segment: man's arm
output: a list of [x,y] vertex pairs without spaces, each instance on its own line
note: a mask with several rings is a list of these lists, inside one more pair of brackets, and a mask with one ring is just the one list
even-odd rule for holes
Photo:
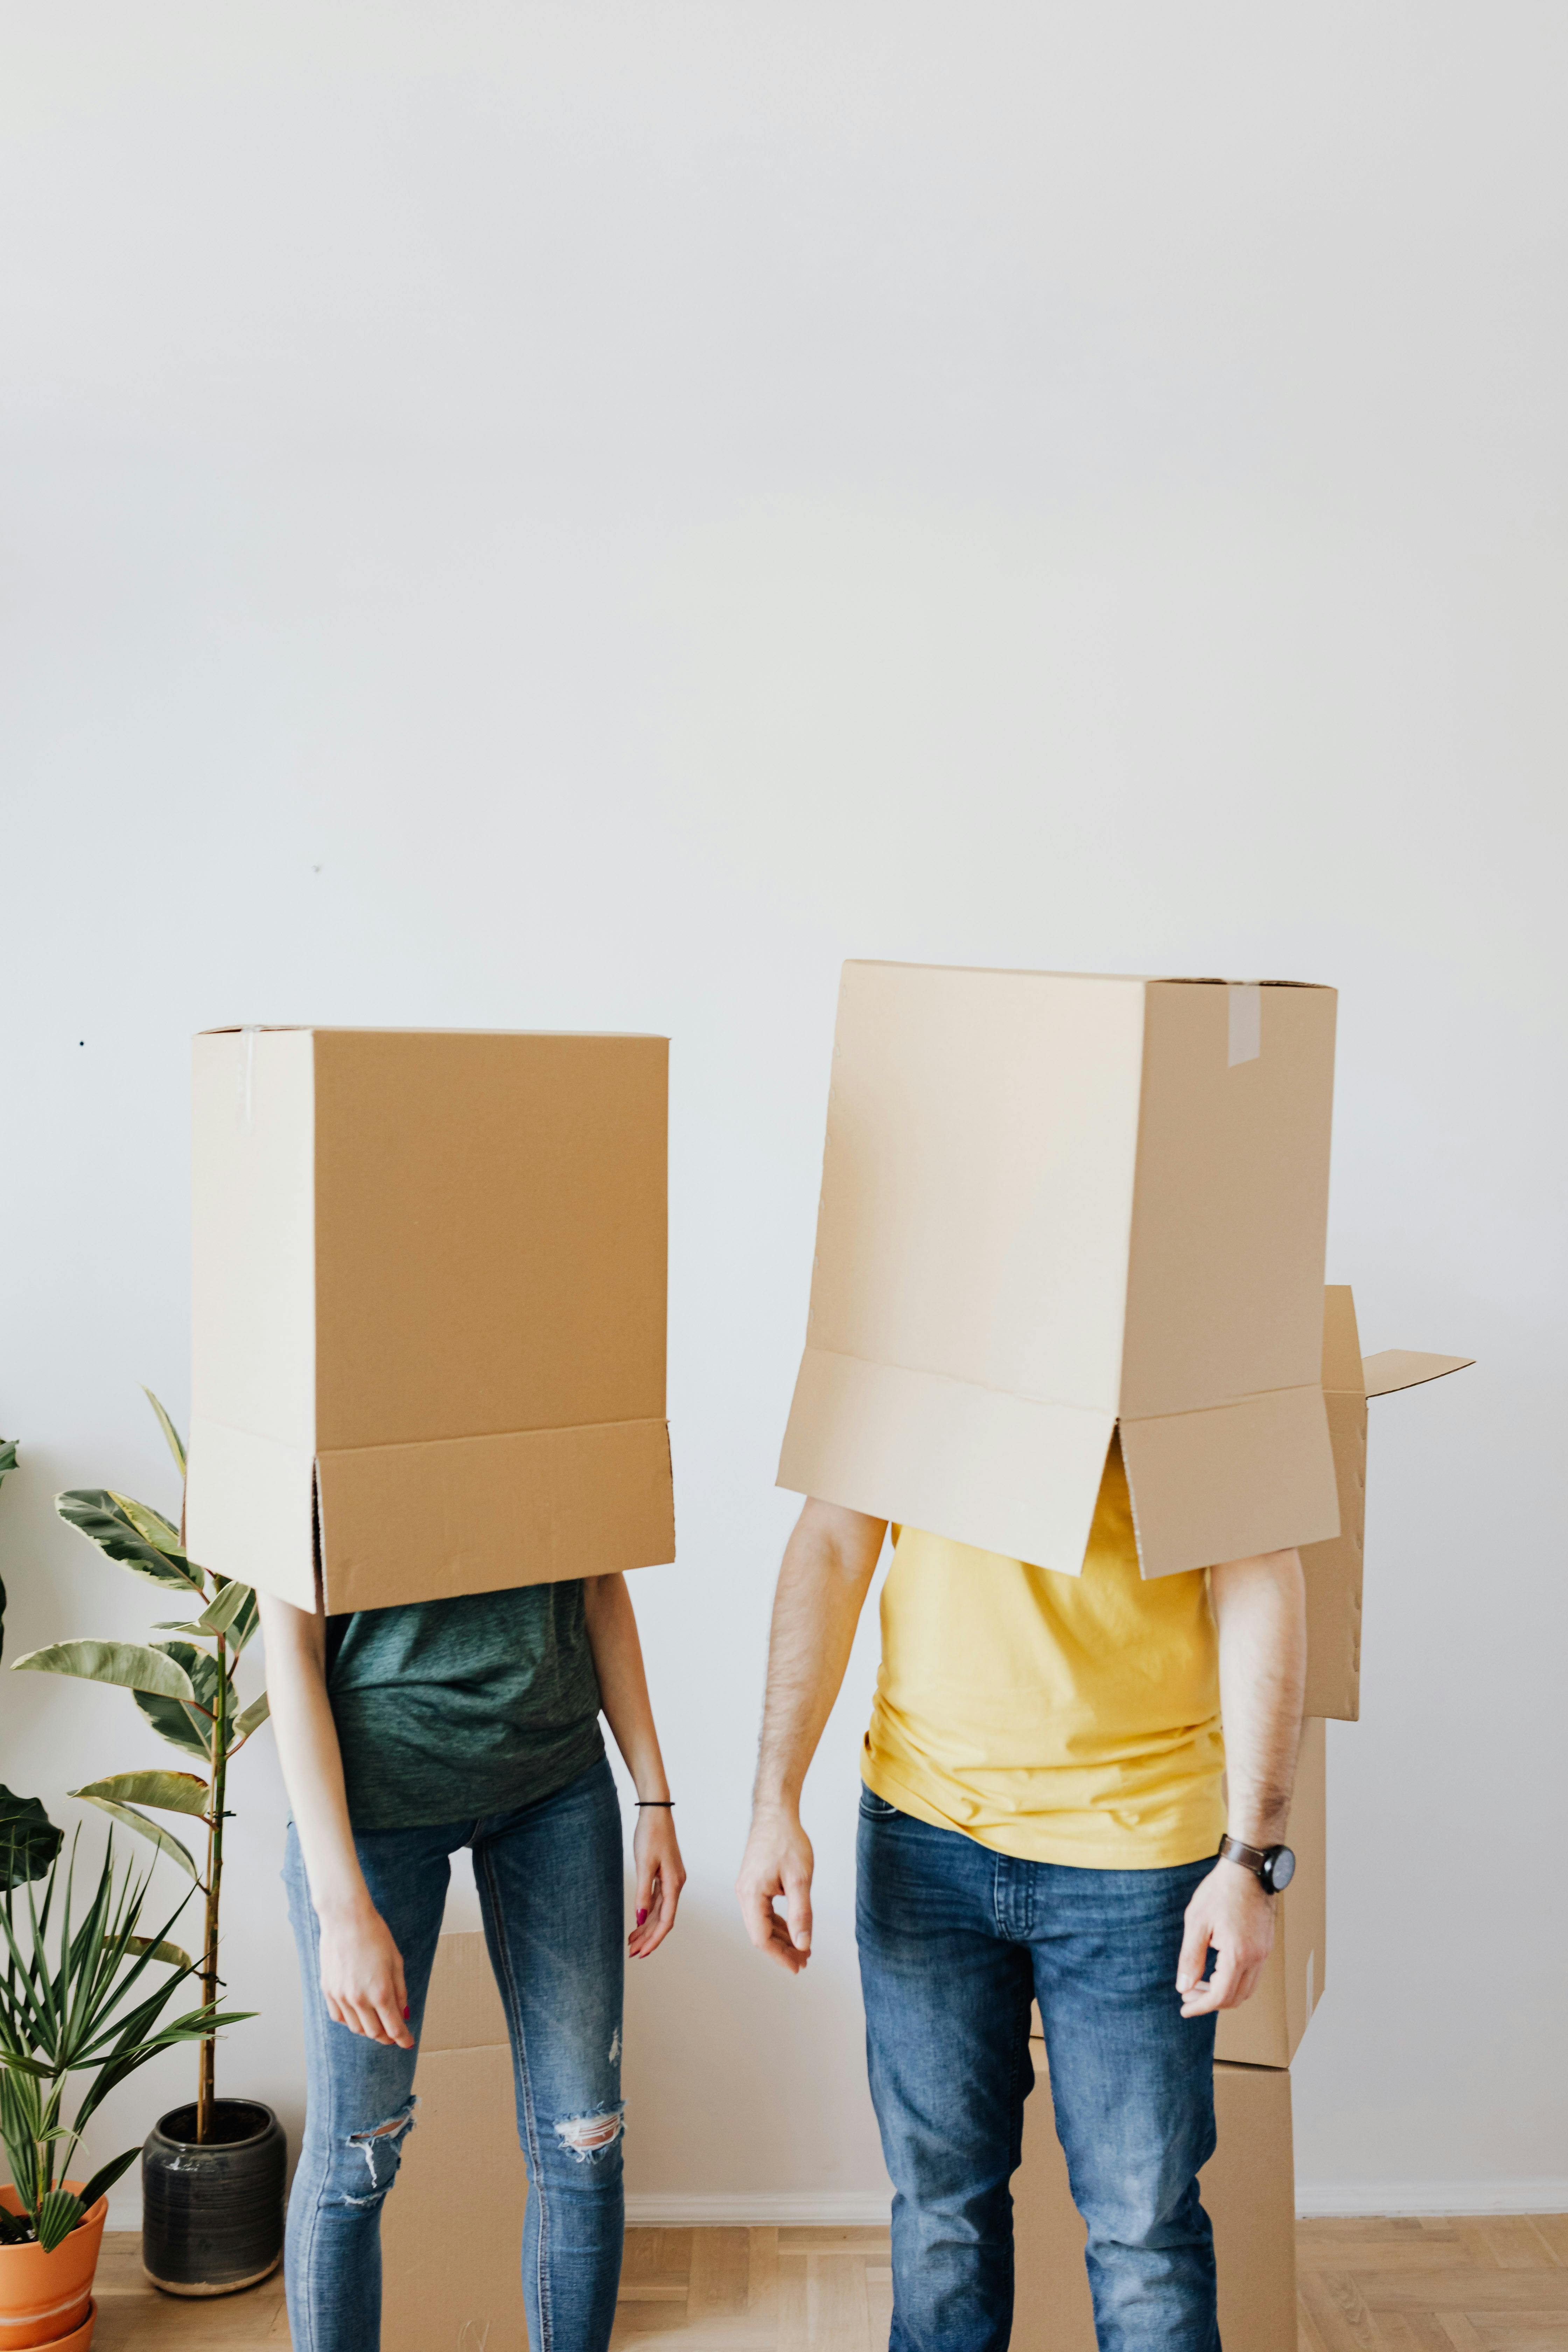
[[[1298,1552],[1292,1549],[1217,1566],[1210,1570],[1211,1599],[1218,1633],[1220,1693],[1226,1759],[1228,1832],[1243,1843],[1261,1847],[1284,1842],[1300,1738],[1306,1662],[1305,1582]],[[1184,2018],[1240,2005],[1249,1997],[1274,1945],[1274,1901],[1252,1873],[1237,1863],[1220,1861],[1197,1888],[1189,1905],[1176,1979]],[[1219,1956],[1211,1979],[1202,1977],[1211,1945]]]
[[[808,1499],[786,1547],[774,1598],[764,1708],[752,1827],[735,1890],[752,1944],[796,1974],[810,1958],[813,1853],[799,1819],[800,1796],[807,1769],[841,1685],[859,1616],[880,1552],[887,1522],[839,1507]],[[786,1905],[783,1920],[773,1906],[779,1898]]]

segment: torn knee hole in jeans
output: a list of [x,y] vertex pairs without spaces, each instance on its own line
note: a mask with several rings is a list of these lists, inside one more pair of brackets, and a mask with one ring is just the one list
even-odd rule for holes
[[388,2189],[398,2168],[402,2142],[414,2125],[416,2099],[412,2095],[394,2116],[374,2127],[347,2137],[346,2145],[363,2155],[369,2177],[370,2197],[363,2199],[350,2198],[348,2201],[356,2204],[374,2202]]
[[559,2142],[574,2155],[579,2162],[587,2162],[615,2145],[622,2133],[624,2122],[624,2105],[617,2105],[592,2114],[556,2120],[555,2128]]

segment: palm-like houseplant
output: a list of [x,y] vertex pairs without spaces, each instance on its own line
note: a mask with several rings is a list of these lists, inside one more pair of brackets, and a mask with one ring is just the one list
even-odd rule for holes
[[[186,1614],[152,1628],[167,1638],[152,1643],[71,1639],[17,1658],[16,1668],[69,1675],[128,1689],[154,1731],[206,1770],[156,1769],[120,1772],[71,1791],[151,1843],[188,1874],[205,1900],[200,1969],[204,2003],[211,2010],[217,2001],[221,1890],[228,1765],[268,1717],[266,1694],[241,1708],[237,1698],[234,1670],[259,1620],[253,1588],[203,1570],[185,1554],[178,1527],[155,1509],[115,1490],[71,1490],[57,1497],[57,1510],[111,1559],[182,1601]],[[195,2138],[203,2143],[212,2136],[216,2096],[214,2026],[201,2036]],[[205,1830],[204,1863],[180,1839],[141,1808],[187,1816]],[[185,1447],[163,1406],[146,1392],[184,1479]]]
[[[64,2185],[77,2145],[91,2117],[109,2093],[161,2050],[183,2042],[205,2039],[246,2012],[221,2012],[207,2001],[164,2024],[160,2021],[176,1991],[198,1973],[198,1963],[166,1937],[188,1895],[152,1937],[139,1934],[150,1874],[117,1873],[110,1832],[99,1880],[85,1914],[73,1924],[74,1856],[50,1864],[41,1904],[26,1880],[8,1891],[0,1908],[4,1966],[0,1969],[0,2134],[20,2210],[0,2210],[0,2245],[36,2242],[46,2253],[58,2247],[141,2153],[137,2146],[104,2163],[79,2190]],[[68,2122],[65,2113],[68,2078],[86,2073],[91,2077]],[[169,1969],[160,1983],[148,1970]]]

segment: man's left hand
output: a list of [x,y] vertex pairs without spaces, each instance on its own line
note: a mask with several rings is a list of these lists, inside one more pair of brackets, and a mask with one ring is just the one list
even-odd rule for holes
[[[1275,1932],[1274,1901],[1252,1872],[1229,1860],[1218,1862],[1195,1890],[1187,1908],[1176,1980],[1184,2019],[1239,2006],[1248,1999],[1272,1950]],[[1218,1954],[1212,1976],[1204,1977],[1210,1947]]]

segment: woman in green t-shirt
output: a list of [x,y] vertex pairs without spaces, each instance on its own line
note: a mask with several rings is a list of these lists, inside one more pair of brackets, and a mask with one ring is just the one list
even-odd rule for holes
[[455,1849],[471,1848],[489,1953],[507,2013],[513,2056],[519,2130],[530,2173],[522,2249],[523,2286],[532,2352],[605,2352],[613,2322],[623,2240],[621,2052],[623,1877],[620,1807],[597,1718],[604,1712],[637,1791],[636,1924],[625,1947],[634,1958],[651,1955],[672,1927],[684,1878],[630,1597],[620,1574],[325,1618],[261,1596],[271,1711],[292,1810],[285,1876],[304,1983],[309,2096],[304,2143],[289,2200],[285,2270],[294,2352],[374,2352],[380,2334],[380,2210],[411,2125],[417,2040]]

